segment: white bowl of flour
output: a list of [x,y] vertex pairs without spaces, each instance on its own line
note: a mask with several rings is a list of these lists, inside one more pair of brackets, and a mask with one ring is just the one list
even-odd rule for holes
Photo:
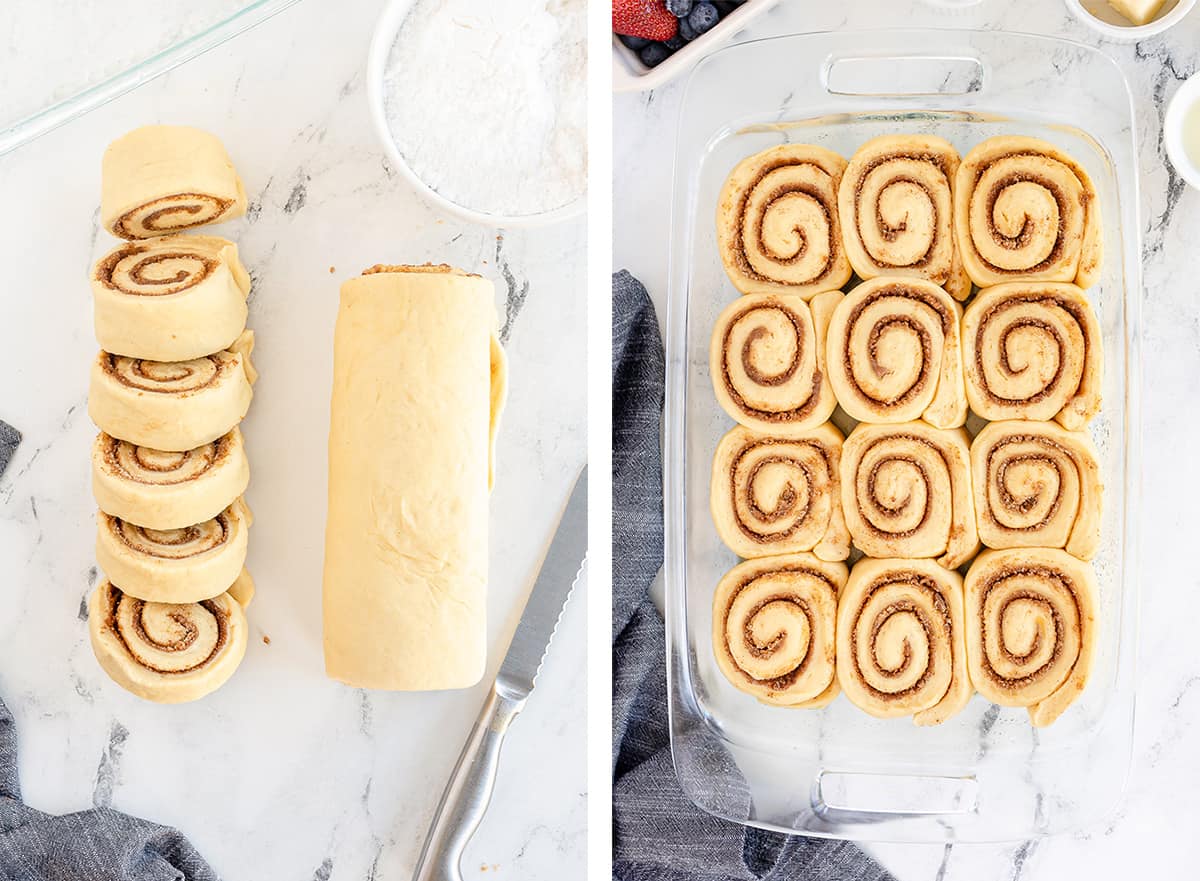
[[499,227],[540,225],[578,216],[585,208],[587,165],[586,41],[586,0],[392,0],[379,20],[369,53],[367,90],[373,121],[393,167],[433,203],[468,220]]

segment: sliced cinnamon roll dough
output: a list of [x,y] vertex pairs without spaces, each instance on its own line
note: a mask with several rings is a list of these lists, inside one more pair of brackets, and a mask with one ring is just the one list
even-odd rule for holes
[[983,141],[962,158],[955,185],[955,226],[965,269],[975,283],[982,287],[1018,280],[1072,282],[1087,289],[1099,278],[1102,256],[1100,203],[1088,173],[1074,159],[1047,141],[1021,136],[1000,136]]
[[931,561],[922,559],[863,559],[856,563],[839,598],[837,630],[837,675],[842,690],[857,707],[878,718],[912,715],[916,725],[938,725],[960,711],[973,693],[967,671],[962,576]]
[[839,405],[855,420],[877,423],[899,423],[921,418],[938,428],[955,428],[964,425],[967,414],[960,335],[961,306],[940,287],[922,279],[883,276],[862,283],[849,292],[833,312],[828,331],[827,350],[828,373]]
[[254,332],[244,331],[230,349],[200,358],[177,362],[159,362],[114,355],[102,351],[93,364],[88,401],[89,414],[96,425],[107,434],[136,445],[171,452],[183,452],[213,442],[236,427],[247,412],[252,395],[251,384],[258,378],[250,361]]
[[1097,450],[1087,433],[1067,431],[1055,423],[1028,421],[1003,421],[986,424],[971,444],[972,479],[979,534],[984,545],[993,548],[1034,547],[1061,548],[1084,561],[1093,558],[1099,549],[1103,491]]
[[824,291],[840,288],[851,276],[851,267],[844,250],[838,211],[838,189],[847,161],[827,149],[811,145],[785,144],[758,153],[740,162],[727,178],[719,197],[716,220],[719,251],[726,271],[735,287],[743,293],[795,294],[807,298]]
[[1017,419],[1056,420],[1072,431],[1081,428],[1100,411],[1103,366],[1102,333],[1096,316],[1082,289],[1072,284],[1044,282],[1015,282],[982,289],[966,309],[962,327],[967,397],[971,410],[987,420]]
[[853,543],[870,557],[937,558],[942,567],[953,569],[968,561],[980,547],[971,489],[970,440],[964,429],[935,429],[922,421],[891,425],[859,424],[843,443],[841,470],[843,510]]
[[98,516],[96,554],[100,568],[110,579],[123,585],[124,592],[144,600],[168,603],[186,603],[206,599],[226,591],[235,581],[246,560],[248,535],[253,516],[241,499],[212,519],[183,528],[163,530],[148,529],[101,512]]
[[801,436],[785,439],[758,434],[742,426],[735,427],[720,441],[713,463],[711,487],[711,511],[718,533],[729,548],[742,557],[757,557],[811,550],[820,560],[845,560],[849,554],[850,540],[841,510],[840,461],[843,436],[832,423],[826,423]]
[[135,445],[101,432],[92,446],[92,492],[102,512],[143,527],[159,530],[185,527],[215,517],[245,492],[249,481],[249,467],[241,431],[235,428],[217,440],[185,452],[169,452]]
[[335,335],[329,459],[329,496],[323,585],[325,662],[328,676],[358,687],[421,690],[469,687],[482,677],[486,656],[489,464],[496,417],[503,397],[504,365],[495,336],[494,290],[490,281],[444,266],[378,266],[343,284]]
[[757,431],[783,437],[800,436],[827,421],[837,404],[827,372],[825,339],[830,318],[843,295],[835,290],[813,296],[810,302],[797,295],[764,294],[743,296],[728,305],[717,319],[710,346],[710,372],[717,400],[732,419]]
[[770,705],[811,708],[826,706],[838,693],[835,671],[837,596],[847,581],[847,568],[843,563],[823,561],[809,554],[792,554],[746,560],[729,571],[718,584],[713,598],[713,646],[719,669],[734,686]]
[[1080,696],[1090,676],[1096,636],[1098,591],[1092,567],[1059,549],[1025,548],[983,551],[976,559],[965,577],[965,605],[968,666],[972,683],[982,696],[1002,706],[1027,706],[1032,724],[1041,727],[1051,724]]
[[250,281],[233,242],[216,237],[174,235],[146,241],[123,243],[96,262],[92,275],[95,329],[99,345],[110,354],[159,361],[186,361],[229,348],[245,329]]
[[142,239],[165,235],[207,224],[220,222],[244,215],[247,205],[244,188],[221,141],[210,133],[187,126],[153,125],[136,129],[109,144],[102,161],[101,222],[105,229],[123,239]]
[[99,664],[116,683],[138,697],[158,703],[180,703],[200,699],[223,685],[235,672],[246,652],[248,628],[242,605],[226,592],[200,602],[179,604],[146,601],[130,596],[105,578],[92,593],[88,601],[88,625],[92,646]]
[[883,275],[924,278],[942,287],[957,300],[965,300],[971,292],[971,281],[962,265],[955,239],[953,189],[959,163],[958,153],[947,140],[929,135],[886,135],[869,140],[853,155],[842,177],[839,189],[839,210],[846,252],[853,269],[863,280]]

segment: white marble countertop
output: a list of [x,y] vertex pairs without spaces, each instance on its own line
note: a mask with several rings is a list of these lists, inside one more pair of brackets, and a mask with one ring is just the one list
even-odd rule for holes
[[[1200,852],[1191,830],[1200,818],[1200,799],[1194,784],[1200,774],[1200,759],[1190,745],[1200,718],[1200,683],[1190,627],[1200,614],[1200,575],[1187,554],[1195,539],[1189,503],[1200,489],[1200,464],[1187,453],[1189,433],[1200,427],[1195,408],[1189,404],[1200,368],[1200,312],[1192,281],[1200,272],[1200,228],[1196,223],[1200,193],[1185,187],[1169,168],[1159,134],[1165,103],[1200,61],[1200,12],[1165,35],[1135,45],[1103,44],[1129,78],[1137,109],[1144,264],[1144,502],[1141,628],[1134,758],[1125,802],[1108,824],[1074,834],[1004,846],[867,845],[901,881],[1007,879],[1176,877]],[[614,110],[614,268],[628,268],[648,286],[663,319],[665,313],[671,172],[681,82],[675,81],[653,92],[617,95]],[[1071,17],[1062,2],[1011,3],[989,0],[966,12],[945,12],[918,0],[851,0],[836,5],[784,0],[736,39],[743,40],[803,31],[896,26],[981,27],[1060,35],[1095,44],[1095,35]]]
[[[465,225],[428,207],[388,169],[370,126],[363,77],[368,41],[382,2],[325,3],[309,0],[247,34],[0,160],[0,262],[5,268],[0,364],[10,378],[0,388],[0,418],[21,429],[25,439],[0,485],[0,559],[5,560],[0,621],[0,691],[17,718],[24,797],[34,807],[57,814],[103,804],[181,828],[225,879],[408,880],[431,813],[487,687],[433,694],[370,693],[346,688],[323,677],[320,641],[320,588],[332,334],[339,282],[373,263],[442,260],[478,269],[494,279],[511,362],[512,390],[500,440],[498,484],[492,501],[491,674],[499,664],[562,502],[585,456],[584,222],[498,238],[495,230]],[[96,229],[100,155],[107,142],[132,127],[153,122],[188,123],[212,130],[227,144],[251,197],[250,215],[221,230],[238,241],[255,283],[250,305],[261,378],[244,428],[253,472],[248,498],[256,514],[248,563],[259,589],[250,611],[251,645],[241,670],[224,688],[199,703],[168,708],[138,701],[106,678],[92,657],[80,604],[96,578],[88,454],[94,431],[85,410],[88,367],[95,353],[87,275],[91,262],[113,243]],[[564,617],[537,690],[507,739],[493,806],[463,860],[466,879],[501,877],[531,881],[582,877],[585,857],[584,599],[578,591]],[[88,39],[56,15],[63,39]]]

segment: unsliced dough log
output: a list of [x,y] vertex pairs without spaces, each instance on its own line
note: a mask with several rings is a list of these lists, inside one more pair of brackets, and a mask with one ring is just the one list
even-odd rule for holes
[[236,428],[217,440],[185,452],[170,452],[134,445],[101,432],[92,447],[92,485],[95,498],[101,511],[143,527],[159,530],[185,527],[215,517],[245,492],[249,481],[249,467],[241,431]]
[[[88,604],[88,625],[93,649],[101,667],[114,681],[138,697],[160,703],[183,703],[204,697],[224,684],[239,667],[247,646],[248,628],[242,604],[229,592],[196,603],[176,604],[144,601],[128,595],[105,578],[91,595]],[[242,573],[234,587],[247,602],[254,591],[248,574]]]
[[136,129],[109,144],[102,161],[101,224],[111,233],[125,239],[145,239],[234,218],[245,214],[247,204],[244,188],[221,141],[210,133],[187,126],[154,125]]
[[171,236],[147,241],[124,243],[96,262],[92,276],[96,337],[102,348],[112,354],[159,361],[182,361],[201,357],[229,348],[245,328],[250,279],[238,256],[237,246],[228,240],[207,236]]
[[468,687],[480,680],[486,659],[489,457],[504,375],[503,354],[494,340],[496,320],[491,282],[444,266],[378,266],[343,284],[335,337],[329,456],[329,497],[324,570],[324,644],[327,675],[354,686],[398,690],[424,690]]
[[241,499],[210,520],[182,528],[163,530],[148,529],[100,512],[97,518],[96,556],[101,570],[113,581],[121,584],[125,593],[145,600],[170,603],[194,602],[215,596],[229,588],[245,564],[252,515]]
[[232,349],[183,362],[160,362],[129,358],[101,352],[93,364],[88,403],[90,417],[103,432],[134,444],[171,452],[184,452],[216,440],[238,425],[248,410],[252,394],[251,384],[258,378],[250,360],[254,332],[245,330]]

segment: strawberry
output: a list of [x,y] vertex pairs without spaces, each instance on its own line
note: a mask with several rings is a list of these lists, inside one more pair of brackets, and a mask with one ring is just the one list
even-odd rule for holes
[[668,11],[662,0],[613,0],[613,30],[616,34],[637,37],[655,41],[667,40],[676,35],[678,28],[678,19]]

